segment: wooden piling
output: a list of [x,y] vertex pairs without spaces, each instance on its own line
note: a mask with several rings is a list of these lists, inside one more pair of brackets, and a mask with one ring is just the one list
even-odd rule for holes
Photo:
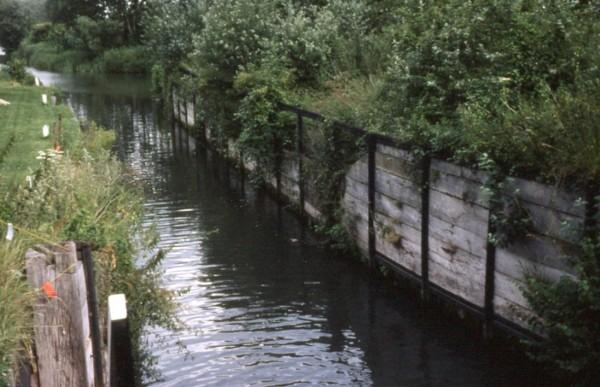
[[33,308],[34,322],[34,338],[39,376],[42,387],[94,386],[94,368],[92,360],[92,351],[84,270],[82,262],[77,260],[76,246],[72,241],[59,246],[45,247],[40,246],[37,250],[28,250],[26,254],[27,275],[29,284],[40,292]]

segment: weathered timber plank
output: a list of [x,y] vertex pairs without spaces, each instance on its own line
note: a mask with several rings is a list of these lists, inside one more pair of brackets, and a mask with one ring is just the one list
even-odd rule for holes
[[[513,266],[518,264],[519,267],[528,267],[532,265],[543,266],[553,269],[558,273],[563,272],[566,274],[575,274],[575,268],[570,260],[577,255],[579,250],[576,246],[559,241],[555,239],[544,236],[533,234],[529,234],[507,246],[497,248],[497,262],[496,264],[497,270],[505,270],[504,273],[510,275],[517,279],[522,275],[522,270],[516,270]],[[551,276],[556,279],[556,274]]]
[[[522,203],[523,208],[527,210],[533,224],[533,230],[537,233],[568,242],[575,243],[581,238],[583,229],[584,218],[576,217],[569,214],[526,202]],[[565,233],[565,225],[568,224],[571,231]]]
[[350,215],[355,215],[360,217],[366,221],[368,218],[368,204],[362,201],[355,198],[349,194],[345,192],[342,202],[342,206],[346,213]]
[[429,273],[429,281],[455,295],[476,305],[482,307],[484,303],[484,285],[472,279],[467,276],[459,277],[453,272],[442,265],[440,265],[435,253],[430,252]]
[[195,124],[195,115],[194,106],[193,102],[187,102],[187,124],[190,126],[194,126]]
[[367,156],[363,156],[363,157],[353,164],[349,169],[346,174],[347,177],[364,184],[368,184],[368,167]]
[[376,214],[375,218],[376,246],[376,251],[412,272],[419,274],[421,273],[421,258],[420,253],[421,245],[420,240],[421,232],[405,224],[395,224],[392,219]]
[[565,276],[574,277],[576,271],[572,268],[568,271],[551,266],[543,261],[543,257],[538,257],[541,262],[532,261],[532,255],[526,255],[516,254],[512,251],[504,248],[498,248],[496,254],[496,272],[512,278],[516,280],[520,280],[527,275],[537,275],[552,281],[556,281]]
[[402,223],[380,214],[375,214],[375,218],[376,234],[378,239],[384,239],[401,247],[403,241],[409,241],[415,244],[421,244],[421,231],[409,225]]
[[473,255],[480,257],[482,259],[486,258],[487,239],[481,236],[450,223],[435,217],[430,217],[429,224],[429,233],[430,237],[437,239],[449,245],[455,246]]
[[375,189],[377,193],[383,194],[393,199],[398,200],[407,205],[409,205],[415,208],[419,208],[421,201],[421,194],[418,185],[411,181],[391,174],[378,171],[380,173],[376,173],[375,184]]
[[581,192],[570,192],[558,187],[513,177],[509,177],[505,182],[504,187],[504,193],[507,195],[513,195],[517,192],[518,197],[522,200],[530,203],[545,207],[577,217],[582,218],[585,216],[585,205],[576,205],[586,196]]
[[507,276],[500,273],[495,273],[495,295],[502,297],[506,300],[510,302],[518,305],[525,309],[530,309],[529,304],[525,298],[521,289],[524,283]]
[[368,185],[365,184],[352,179],[346,176],[345,183],[345,193],[350,195],[359,200],[366,202],[368,201]]
[[431,190],[436,190],[466,202],[479,205],[485,208],[489,208],[489,198],[483,192],[481,183],[461,177],[441,172],[435,173],[432,172],[430,183]]
[[368,249],[368,222],[364,219],[358,216],[346,216],[343,220],[346,230],[355,238],[359,245],[364,245]]
[[486,180],[488,178],[488,174],[482,171],[460,166],[455,164],[440,160],[436,159],[432,159],[431,164],[432,174],[432,179],[435,179],[435,175],[442,173],[455,176],[464,178],[472,181],[476,183],[483,184]]
[[375,154],[376,164],[376,168],[383,172],[395,175],[417,183],[420,179],[422,172],[418,165],[404,158],[398,158],[378,152]]
[[285,176],[281,176],[281,192],[290,202],[295,203],[299,203],[300,193],[299,187],[297,184],[297,182],[289,179]]
[[406,205],[400,201],[392,199],[382,194],[375,194],[375,208],[376,212],[396,220],[400,222],[408,224],[418,230],[421,230],[421,214],[420,210],[408,205]]
[[289,179],[298,182],[299,180],[299,167],[297,154],[294,152],[284,151],[284,153],[281,166],[281,170],[282,176],[286,176]]
[[376,251],[390,260],[403,267],[409,271],[421,275],[420,245],[416,245],[407,240],[402,242],[401,247],[398,247],[394,244],[389,242],[384,239],[376,239]]
[[311,217],[315,219],[320,219],[323,217],[322,212],[318,209],[316,205],[313,204],[307,200],[305,200],[304,209],[307,214]]
[[483,285],[485,282],[485,259],[473,255],[453,245],[445,243],[434,238],[430,237],[430,254],[433,253],[437,262],[451,271],[461,278],[467,278]]
[[487,238],[488,210],[478,205],[470,204],[435,190],[430,190],[430,216],[435,217],[471,232],[483,238]]
[[527,318],[534,315],[530,310],[512,302],[498,295],[494,296],[494,308],[495,314],[504,318],[509,321],[513,322],[517,325],[527,329],[531,329],[527,322]]
[[377,144],[376,151],[383,155],[390,156],[396,158],[405,160],[411,164],[416,165],[417,161],[414,156],[413,156],[407,151],[396,147],[392,147],[388,145],[381,144]]

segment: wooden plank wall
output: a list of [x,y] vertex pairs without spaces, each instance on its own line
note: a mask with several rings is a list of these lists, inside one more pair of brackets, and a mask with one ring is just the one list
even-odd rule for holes
[[375,157],[375,211],[376,251],[413,273],[421,275],[421,233],[422,203],[420,191],[421,185],[421,169],[414,159],[405,151],[388,146],[378,145]]
[[488,227],[489,203],[480,190],[486,176],[479,172],[434,159],[431,164],[430,182],[429,231],[429,276],[431,282],[456,295],[480,307],[484,307],[486,254]]
[[[395,146],[378,143],[375,149],[374,207],[373,220],[375,236],[375,252],[420,277],[422,267],[427,267],[427,276],[430,283],[463,300],[483,313],[486,308],[486,281],[491,277],[494,286],[489,289],[487,309],[502,320],[527,329],[525,318],[532,313],[521,291],[525,274],[536,274],[552,280],[574,275],[573,267],[569,263],[569,257],[577,253],[576,243],[584,223],[585,207],[575,205],[583,195],[522,179],[510,178],[505,182],[503,195],[506,199],[517,198],[530,215],[533,222],[532,230],[521,238],[504,247],[491,248],[496,255],[491,276],[485,276],[488,259],[488,228],[490,217],[490,203],[482,188],[489,176],[483,172],[435,159],[429,163],[429,174],[423,174],[423,163],[418,163],[410,153]],[[344,211],[343,223],[365,256],[369,255],[369,157],[365,155],[350,167],[345,177],[345,188],[341,204]],[[300,204],[300,190],[299,157],[303,158],[303,165],[310,165],[310,145],[317,133],[308,129],[306,134],[308,153],[303,155],[288,151],[284,154],[281,173],[281,194],[294,204]],[[304,211],[313,218],[321,218],[315,185],[311,180],[311,176],[305,175]],[[428,176],[428,217],[423,219],[423,176]],[[252,161],[244,160],[245,169],[252,170],[255,166]],[[276,189],[276,179],[272,178],[269,183]],[[429,247],[425,255],[421,250],[424,245]],[[570,232],[565,232],[565,224],[570,225]],[[210,129],[205,132],[210,142]],[[423,244],[423,235],[427,236],[427,243]],[[422,229],[423,224],[428,225],[425,233]],[[181,104],[175,98],[175,108]],[[423,266],[422,260],[427,260],[427,265]]]
[[505,247],[498,248],[496,252],[496,260],[494,306],[497,315],[526,328],[526,319],[531,313],[520,289],[525,275],[534,274],[555,281],[564,276],[574,276],[574,271],[569,258],[577,253],[576,240],[581,237],[585,215],[585,206],[575,204],[582,195],[574,192],[567,192],[559,188],[521,179],[513,178],[506,181],[504,193],[508,198],[517,198],[529,214],[534,226],[527,234]]
[[347,230],[354,237],[359,248],[366,256],[368,253],[368,178],[368,165],[367,156],[364,156],[351,166],[345,177],[345,191],[342,200],[342,205],[345,215],[343,220]]

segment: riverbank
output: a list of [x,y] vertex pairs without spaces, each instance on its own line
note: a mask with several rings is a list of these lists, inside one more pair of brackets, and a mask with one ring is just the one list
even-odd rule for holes
[[[45,87],[25,86],[4,77],[0,82],[0,98],[6,100],[10,105],[0,107],[0,186],[3,191],[10,190],[24,181],[25,177],[40,167],[40,161],[38,152],[53,148],[55,143],[66,149],[70,149],[79,138],[79,125],[68,106],[52,102],[58,97],[58,91],[54,89]],[[48,137],[43,136],[42,129],[47,124],[49,132]],[[43,103],[42,95],[46,95],[47,104]]]
[[[146,231],[140,222],[143,193],[132,181],[131,176],[121,163],[112,156],[109,150],[115,138],[114,133],[100,128],[93,124],[82,130],[72,111],[65,105],[53,105],[52,89],[23,86],[4,77],[0,82],[0,98],[7,100],[10,105],[0,107],[0,135],[4,156],[0,166],[4,183],[0,184],[0,268],[0,296],[0,381],[8,378],[10,368],[21,360],[32,360],[31,342],[32,320],[30,305],[39,297],[39,290],[27,287],[24,276],[24,250],[40,243],[57,243],[64,240],[85,241],[93,247],[93,255],[96,266],[96,279],[101,315],[105,317],[107,296],[112,293],[125,293],[129,301],[132,334],[138,371],[145,369],[141,359],[140,332],[145,325],[161,325],[174,326],[172,295],[159,287],[159,273],[157,265],[161,257],[160,252],[151,252],[156,242],[156,236]],[[42,134],[43,125],[49,125],[49,136],[45,139]],[[42,102],[42,94],[47,94],[47,105]],[[8,222],[13,225],[12,231],[8,231]],[[5,239],[5,235],[13,233],[12,238]],[[136,260],[144,258],[144,264]]]

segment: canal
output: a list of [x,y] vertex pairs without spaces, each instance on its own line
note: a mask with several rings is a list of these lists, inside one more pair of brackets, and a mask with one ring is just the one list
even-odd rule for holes
[[168,251],[164,263],[164,286],[181,292],[179,317],[187,325],[182,331],[171,332],[149,327],[146,334],[149,352],[156,357],[156,367],[163,377],[153,386],[336,385],[419,386],[521,386],[546,385],[539,370],[506,347],[489,348],[464,324],[435,313],[424,313],[413,293],[394,288],[369,275],[365,266],[329,253],[295,217],[267,196],[247,186],[241,187],[235,174],[213,155],[195,147],[194,142],[162,118],[157,102],[152,99],[147,80],[130,77],[89,77],[36,72],[43,82],[61,88],[78,116],[114,129],[118,132],[117,154],[134,172],[145,188],[146,226],[156,225],[161,238],[160,245]]

